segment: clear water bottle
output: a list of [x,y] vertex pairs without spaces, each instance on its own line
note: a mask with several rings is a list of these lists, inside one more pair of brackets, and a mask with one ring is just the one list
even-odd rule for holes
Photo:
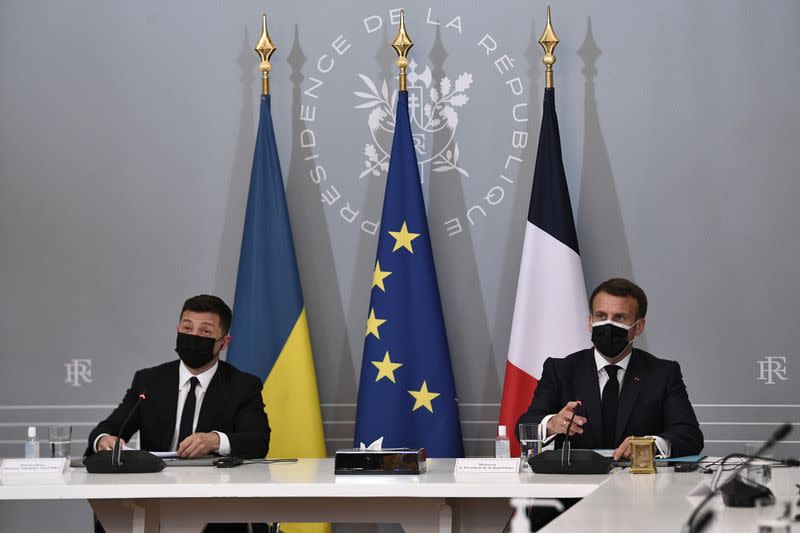
[[37,435],[35,426],[30,426],[32,427],[28,427],[27,437],[24,442],[25,448],[25,458],[40,458],[40,444]]
[[498,425],[498,434],[495,441],[495,458],[510,458],[510,441],[507,435],[506,429],[506,425]]

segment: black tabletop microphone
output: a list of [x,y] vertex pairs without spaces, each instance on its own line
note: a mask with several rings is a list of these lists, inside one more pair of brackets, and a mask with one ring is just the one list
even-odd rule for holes
[[[532,457],[529,462],[534,473],[565,474],[604,474],[610,471],[612,464],[610,457],[604,457],[592,450],[581,449],[571,450],[570,432],[578,409],[582,408],[582,403],[579,399],[565,430],[562,450],[550,450],[544,451]],[[543,446],[550,443],[559,434],[555,434],[543,442]]]
[[122,450],[122,436],[125,428],[142,401],[146,400],[147,396],[145,392],[140,392],[136,401],[120,428],[113,450],[99,451],[83,460],[88,473],[147,473],[158,472],[164,469],[166,465],[162,459],[144,450]]
[[753,507],[758,504],[767,505],[774,503],[775,498],[770,489],[763,485],[741,477],[741,472],[745,471],[752,462],[772,448],[777,443],[785,438],[792,431],[792,424],[785,423],[779,426],[755,454],[746,457],[746,461],[741,466],[736,474],[719,486],[719,490],[722,494],[724,505],[731,507]]
[[[700,512],[716,494],[722,493],[724,505],[734,507],[753,507],[757,504],[766,505],[773,504],[775,500],[773,493],[765,486],[749,480],[743,480],[740,475],[750,464],[754,459],[758,458],[787,436],[792,429],[792,424],[784,423],[776,429],[773,433],[753,455],[749,455],[737,453],[729,454],[722,459],[711,482],[710,491],[690,515],[682,530],[691,533],[699,533],[700,520],[695,518],[700,516]],[[738,467],[738,472],[723,482],[719,483],[726,462],[733,457],[745,457],[746,461]],[[788,466],[793,466],[794,461],[787,460],[784,464]]]

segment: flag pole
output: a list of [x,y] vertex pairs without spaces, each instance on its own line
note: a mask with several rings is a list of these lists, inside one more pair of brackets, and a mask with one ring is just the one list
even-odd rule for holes
[[254,50],[258,53],[261,59],[259,69],[262,74],[262,95],[270,95],[269,80],[269,74],[272,66],[269,60],[271,56],[277,49],[268,34],[267,30],[266,13],[262,14],[262,30],[260,39]]
[[553,54],[554,49],[560,41],[551,24],[551,14],[550,5],[547,8],[547,21],[546,26],[538,42],[545,51],[543,62],[546,67],[546,83],[545,88],[553,88],[553,66],[557,59]]
[[391,45],[396,52],[398,56],[396,63],[400,70],[399,81],[399,91],[407,91],[407,82],[406,69],[409,63],[407,56],[410,49],[412,48],[413,44],[407,32],[406,33],[404,10],[401,10],[400,19],[400,27],[397,35]]

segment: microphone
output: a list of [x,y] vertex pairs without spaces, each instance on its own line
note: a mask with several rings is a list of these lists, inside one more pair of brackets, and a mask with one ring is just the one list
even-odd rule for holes
[[147,400],[146,392],[140,392],[134,405],[121,425],[113,450],[107,450],[98,452],[82,460],[88,473],[147,473],[158,472],[164,469],[166,464],[162,459],[144,450],[127,450],[123,452],[121,437],[125,428],[142,401]]
[[[555,433],[550,436],[546,438],[542,441],[542,447],[548,446],[551,443],[561,434]],[[572,421],[576,413],[573,410],[573,415],[569,422],[569,426],[567,429],[567,434],[572,425]],[[579,400],[577,400],[579,406],[582,406],[582,402]]]
[[[610,457],[605,457],[592,450],[575,449],[574,453],[571,449],[571,443],[569,434],[578,408],[582,407],[582,402],[578,399],[576,408],[573,412],[566,429],[565,436],[561,451],[555,450],[543,451],[529,460],[533,473],[562,474],[604,474],[610,471],[612,464]],[[557,433],[543,441],[543,445],[547,445],[561,434]]]
[[[722,485],[718,486],[723,470],[724,463],[728,460],[735,457],[745,457],[748,459],[741,465],[737,469],[741,471],[751,464],[754,459],[758,459],[767,451],[773,447],[776,443],[785,438],[792,429],[792,425],[788,423],[784,423],[776,429],[773,433],[755,453],[749,456],[744,454],[734,453],[723,458],[722,463],[712,479],[711,486],[712,491],[716,491],[717,488],[722,488]],[[732,481],[731,477],[725,484]],[[794,466],[792,465],[787,463],[787,466]]]
[[116,441],[112,452],[111,461],[113,466],[120,466],[122,463],[121,456],[122,446],[121,446],[123,431],[126,426],[142,401],[146,399],[146,392],[140,392],[134,406],[130,411],[128,415],[122,424],[118,433],[118,437]]
[[792,425],[789,423],[783,423],[779,428],[775,430],[773,434],[762,446],[754,455],[761,455],[774,446],[778,442],[782,440],[790,433],[792,429]]
[[[689,517],[684,527],[684,531],[695,533],[699,531],[700,521],[695,519],[702,509],[716,494],[722,492],[725,506],[738,507],[754,507],[756,502],[760,500],[769,504],[774,503],[775,499],[771,491],[763,485],[747,480],[742,480],[740,476],[742,470],[751,464],[754,459],[762,455],[787,436],[792,429],[792,424],[784,423],[776,429],[754,455],[747,455],[736,453],[725,456],[722,460],[711,482],[711,491],[694,510]],[[747,457],[746,461],[739,467],[737,473],[718,486],[719,481],[726,462],[733,457]],[[702,524],[703,528],[708,524]],[[787,459],[787,466],[790,466]]]
[[567,427],[565,433],[565,438],[564,442],[562,446],[562,459],[561,457],[562,466],[567,467],[571,467],[571,452],[570,433],[571,427],[575,418],[577,409],[582,406],[581,400],[577,400],[577,406],[573,411]]
[[707,510],[698,518],[694,527],[694,533],[702,533],[710,524],[714,518],[714,514],[712,510]]
[[783,423],[761,447],[755,454],[748,457],[744,464],[739,467],[739,471],[720,486],[719,490],[722,494],[724,505],[732,507],[754,507],[756,503],[761,502],[769,505],[775,502],[774,494],[765,486],[749,479],[741,477],[741,472],[745,470],[758,456],[762,455],[789,434],[792,428],[791,424]]

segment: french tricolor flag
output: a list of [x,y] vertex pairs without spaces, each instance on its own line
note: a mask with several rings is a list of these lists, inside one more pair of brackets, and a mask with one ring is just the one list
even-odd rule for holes
[[530,405],[546,357],[562,357],[591,345],[588,324],[589,312],[578,244],[563,163],[553,88],[545,88],[542,120],[513,318],[500,413],[500,425],[506,425],[511,442],[512,456],[519,455],[519,445],[514,430],[517,419]]

